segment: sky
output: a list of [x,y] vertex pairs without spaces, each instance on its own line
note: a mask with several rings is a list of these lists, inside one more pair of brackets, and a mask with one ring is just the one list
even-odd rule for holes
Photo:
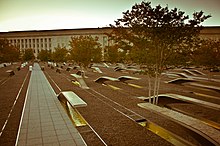
[[[114,24],[114,20],[116,20],[123,17],[122,12],[125,12],[127,10],[131,10],[132,6],[136,3],[141,3],[142,0],[0,0],[0,32],[14,31],[35,30],[67,29],[86,28],[108,27],[110,24]],[[164,8],[167,4],[170,10],[175,7],[183,11],[188,15],[191,16],[193,12],[200,11],[204,11],[206,16],[210,14],[213,16],[201,24],[204,26],[220,26],[220,0],[145,0],[151,2],[153,8],[154,7],[159,4]]]

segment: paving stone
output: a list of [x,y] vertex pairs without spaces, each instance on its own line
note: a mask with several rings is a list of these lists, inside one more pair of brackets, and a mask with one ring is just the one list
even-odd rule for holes
[[61,145],[76,145],[76,141],[79,146],[86,145],[82,139],[78,132],[71,122],[62,106],[59,102],[53,90],[42,71],[40,69],[39,65],[35,62],[31,76],[29,84],[29,89],[27,95],[27,99],[24,112],[23,118],[22,120],[18,138],[17,139],[17,145],[22,146],[43,145],[45,146],[50,145],[54,146]]

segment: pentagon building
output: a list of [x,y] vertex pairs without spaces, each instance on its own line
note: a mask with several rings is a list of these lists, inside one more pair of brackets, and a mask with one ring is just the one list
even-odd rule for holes
[[[107,28],[92,28],[72,29],[64,29],[54,30],[24,31],[3,32],[0,32],[0,38],[7,39],[8,39],[10,44],[16,46],[22,50],[30,48],[32,48],[34,51],[35,56],[37,56],[40,51],[44,49],[45,50],[49,50],[53,51],[56,47],[60,46],[61,47],[65,47],[69,50],[69,42],[71,39],[71,37],[79,36],[84,35],[82,36],[89,35],[93,37],[98,37],[98,40],[102,47],[103,48],[106,46],[110,45],[107,34],[111,32],[111,28],[105,27]],[[200,36],[203,38],[208,38],[218,40],[220,40],[220,26],[215,26],[211,27],[204,27],[202,31],[200,32]]]

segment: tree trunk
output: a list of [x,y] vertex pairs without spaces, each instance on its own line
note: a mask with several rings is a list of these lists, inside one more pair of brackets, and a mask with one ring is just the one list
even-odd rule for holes
[[158,104],[158,100],[159,96],[158,97],[159,93],[160,83],[160,78],[159,76],[157,83],[157,87],[156,100],[156,106]]
[[157,72],[156,75],[154,83],[154,89],[153,100],[153,104],[155,104],[155,100],[157,91],[157,79],[158,81]]
[[148,76],[149,85],[148,90],[149,90],[148,95],[149,99],[149,103],[151,103],[151,79],[149,74]]

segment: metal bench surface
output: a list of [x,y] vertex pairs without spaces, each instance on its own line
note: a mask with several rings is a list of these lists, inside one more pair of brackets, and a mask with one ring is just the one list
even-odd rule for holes
[[61,92],[58,94],[58,98],[61,102],[65,103],[69,102],[70,103],[72,107],[80,107],[87,106],[87,103],[82,100],[78,95],[71,91],[62,91],[64,92]]

